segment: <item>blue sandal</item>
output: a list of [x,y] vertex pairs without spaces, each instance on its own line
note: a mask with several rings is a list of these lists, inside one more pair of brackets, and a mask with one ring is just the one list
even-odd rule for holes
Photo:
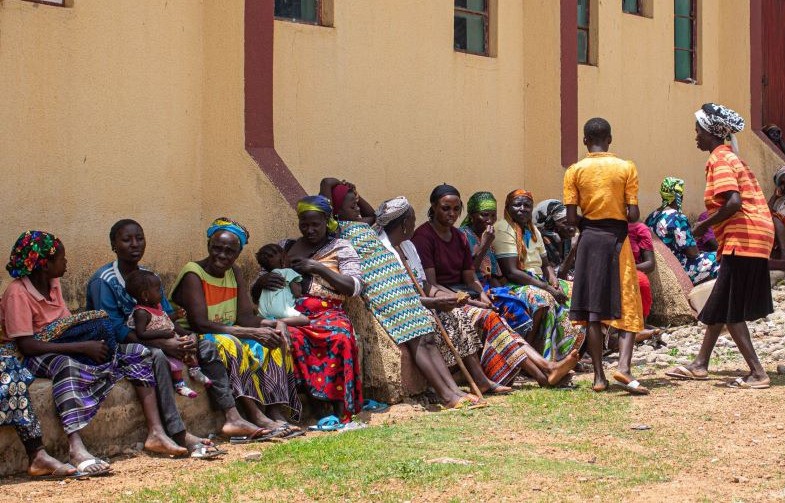
[[318,421],[316,425],[309,426],[309,431],[336,431],[342,429],[344,425],[340,421],[336,416],[332,415],[325,417]]
[[362,411],[368,411],[374,413],[380,413],[386,411],[391,407],[388,404],[375,401],[371,399],[367,399],[363,401]]

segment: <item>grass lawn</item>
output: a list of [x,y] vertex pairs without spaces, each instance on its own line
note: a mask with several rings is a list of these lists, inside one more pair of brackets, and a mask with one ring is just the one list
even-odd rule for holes
[[[600,494],[603,500],[625,498],[638,486],[667,481],[677,469],[672,460],[690,440],[671,436],[665,442],[656,432],[631,430],[627,417],[632,403],[626,396],[590,393],[587,382],[581,382],[578,391],[557,391],[528,387],[510,396],[494,398],[490,408],[468,411],[422,414],[412,419],[339,434],[324,434],[290,442],[254,445],[263,453],[258,461],[237,461],[199,472],[198,477],[185,475],[172,485],[142,490],[130,498],[139,501],[247,500],[253,499],[289,501],[306,500],[371,500],[392,501],[432,499],[462,501],[495,499],[556,501],[570,498],[589,499]],[[446,463],[432,462],[439,458],[454,458]]]

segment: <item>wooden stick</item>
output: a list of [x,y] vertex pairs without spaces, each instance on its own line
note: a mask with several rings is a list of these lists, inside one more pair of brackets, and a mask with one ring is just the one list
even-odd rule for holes
[[[463,363],[462,358],[450,338],[446,330],[440,320],[435,310],[432,310],[433,314],[435,320],[441,336],[443,340],[453,354],[462,373],[469,384],[472,393],[482,399],[483,397],[482,393]],[[402,250],[399,246],[395,246],[396,251],[400,257],[401,261],[415,288],[421,297],[426,297],[426,295],[417,279],[408,264],[408,260]]]

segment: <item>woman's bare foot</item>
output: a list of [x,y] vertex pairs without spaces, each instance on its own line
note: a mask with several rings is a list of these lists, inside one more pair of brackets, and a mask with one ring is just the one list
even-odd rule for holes
[[52,457],[43,448],[38,450],[34,456],[30,461],[27,471],[28,475],[34,477],[50,475],[58,471],[64,475],[72,475],[77,472],[76,468],[68,464],[60,462],[60,461]]
[[207,446],[213,445],[212,441],[206,438],[201,438],[190,433],[186,433],[183,445],[190,451],[194,449],[194,447],[200,444]]
[[169,437],[156,432],[149,432],[147,438],[144,443],[144,449],[154,453],[175,456],[183,456],[187,455],[189,451],[186,447],[180,446]]
[[635,336],[635,343],[639,343],[649,339],[659,334],[662,331],[659,329],[648,329],[648,328],[638,332]]
[[558,362],[553,362],[549,365],[548,384],[552,386],[557,384],[576,366],[579,361],[579,352],[576,350],[572,350],[564,359]]
[[[70,453],[70,460],[71,464],[87,475],[94,475],[107,473],[113,471],[109,463],[92,455],[90,452],[85,449],[80,449],[76,451],[72,450]],[[94,460],[96,462],[90,462]],[[82,463],[88,463],[85,465]],[[80,469],[80,465],[83,465]]]

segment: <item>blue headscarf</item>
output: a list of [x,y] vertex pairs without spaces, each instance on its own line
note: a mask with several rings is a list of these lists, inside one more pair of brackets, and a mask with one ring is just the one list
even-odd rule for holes
[[240,241],[241,248],[247,244],[249,237],[249,232],[243,225],[227,217],[220,217],[213,221],[206,233],[209,240],[217,231],[227,231],[237,236]]

